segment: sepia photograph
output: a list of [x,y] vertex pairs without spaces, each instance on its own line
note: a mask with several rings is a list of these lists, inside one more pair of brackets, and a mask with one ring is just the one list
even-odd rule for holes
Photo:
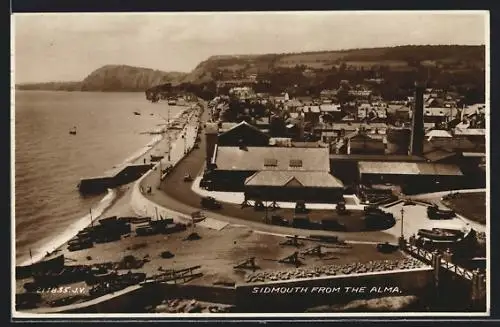
[[448,11],[350,11],[66,13],[14,13],[11,17],[11,202],[12,314],[13,318],[180,317],[363,317],[488,316],[490,312],[489,123],[489,11]]

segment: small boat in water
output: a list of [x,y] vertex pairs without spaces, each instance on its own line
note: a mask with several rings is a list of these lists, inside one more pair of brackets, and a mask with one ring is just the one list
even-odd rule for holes
[[134,115],[141,115],[141,113],[136,111],[134,111]]
[[74,128],[70,129],[69,134],[74,135],[76,135],[77,132],[76,127],[77,126],[73,127]]

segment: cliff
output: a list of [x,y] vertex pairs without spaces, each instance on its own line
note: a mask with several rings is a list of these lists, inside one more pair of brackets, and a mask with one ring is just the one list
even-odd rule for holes
[[106,65],[94,71],[90,74],[82,81],[81,90],[84,91],[144,91],[149,88],[158,85],[168,83],[174,83],[186,74],[178,72],[166,72],[158,70],[121,65]]

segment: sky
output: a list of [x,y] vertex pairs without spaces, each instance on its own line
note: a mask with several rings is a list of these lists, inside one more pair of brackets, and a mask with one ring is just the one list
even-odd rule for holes
[[442,44],[485,45],[488,33],[485,12],[306,12],[260,13],[133,13],[118,14],[106,13],[17,14],[13,15],[13,50],[15,83],[58,81],[78,81],[83,79],[95,69],[108,64],[121,64],[170,71],[190,72],[197,64],[213,55],[279,53],[405,45]]

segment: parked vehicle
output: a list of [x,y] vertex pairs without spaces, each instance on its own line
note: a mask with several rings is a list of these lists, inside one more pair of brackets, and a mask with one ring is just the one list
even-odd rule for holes
[[220,209],[222,208],[222,204],[214,198],[212,197],[203,197],[201,200],[201,205],[203,208],[214,209]]
[[386,243],[381,243],[377,244],[377,249],[379,252],[386,253],[391,253],[397,250],[400,247],[397,245],[391,244],[388,242],[384,242]]
[[271,224],[275,225],[284,226],[288,226],[288,221],[281,216],[279,215],[272,215],[271,218]]
[[292,227],[297,228],[302,228],[306,229],[311,228],[312,225],[310,220],[308,216],[295,216],[293,219],[292,223]]
[[365,206],[364,209],[365,214],[382,214],[385,212],[378,207],[379,206],[373,205],[367,205],[369,206]]
[[256,200],[254,204],[254,210],[257,211],[264,211],[265,209],[265,207],[263,203],[261,202],[263,201]]
[[151,154],[150,156],[150,160],[151,162],[155,162],[159,161],[165,157],[162,155],[155,155]]
[[436,206],[429,206],[427,210],[427,214],[429,219],[437,220],[444,219],[450,219],[454,217],[455,217],[455,213],[453,210],[449,209],[439,208]]
[[368,212],[363,219],[365,226],[365,230],[384,229],[389,228],[395,224],[395,219],[393,214],[379,210]]
[[205,189],[209,190],[209,191],[213,189],[212,185],[213,185],[211,180],[206,179],[202,179],[200,182],[200,187]]
[[345,215],[349,214],[349,212],[346,208],[346,205],[344,201],[339,201],[336,206],[336,210],[337,214],[341,215]]
[[306,207],[306,205],[305,201],[297,201],[296,204],[295,209],[295,213],[307,213],[308,211]]

